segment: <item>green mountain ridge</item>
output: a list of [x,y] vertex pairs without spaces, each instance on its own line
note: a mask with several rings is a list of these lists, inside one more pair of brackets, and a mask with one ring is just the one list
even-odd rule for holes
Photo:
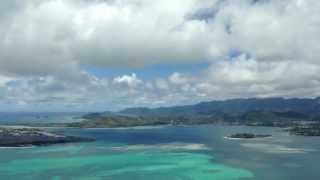
[[83,116],[84,121],[70,124],[71,127],[124,127],[165,124],[182,125],[204,124],[227,123],[253,125],[278,126],[287,126],[297,122],[312,121],[318,121],[320,118],[320,109],[319,98],[309,99],[301,99],[267,98],[263,99],[254,98],[250,99],[237,99],[222,101],[215,101],[199,103],[194,105],[179,106],[156,108],[130,108],[115,112],[107,112],[87,114]]

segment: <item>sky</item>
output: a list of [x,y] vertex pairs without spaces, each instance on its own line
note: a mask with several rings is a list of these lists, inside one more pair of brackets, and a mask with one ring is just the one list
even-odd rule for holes
[[236,98],[299,97],[313,98],[320,95],[320,0],[163,0],[159,1],[143,0],[1,0],[0,5],[0,111],[96,111],[117,110],[128,107],[156,107],[191,104],[203,101],[220,100]]

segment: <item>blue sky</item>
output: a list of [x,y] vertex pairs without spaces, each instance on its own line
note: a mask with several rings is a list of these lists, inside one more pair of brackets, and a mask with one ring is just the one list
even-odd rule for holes
[[121,76],[124,74],[130,74],[134,73],[143,80],[151,80],[155,78],[166,78],[172,74],[176,72],[188,74],[197,74],[202,71],[206,69],[209,65],[209,64],[204,62],[202,63],[178,64],[161,64],[153,65],[145,67],[137,68],[112,67],[82,67],[83,69],[91,74],[101,78],[110,77],[116,77]]

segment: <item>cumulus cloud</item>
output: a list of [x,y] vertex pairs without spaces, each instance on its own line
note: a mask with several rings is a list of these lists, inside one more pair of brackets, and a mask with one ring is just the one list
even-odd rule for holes
[[[275,96],[294,97],[310,97],[319,96],[320,50],[320,2],[316,0],[287,0],[283,1],[273,0],[262,1],[252,0],[165,0],[159,1],[135,0],[31,0],[22,2],[15,0],[5,0],[0,2],[0,103],[4,106],[18,102],[22,106],[29,104],[35,105],[48,104],[59,107],[63,105],[85,109],[89,106],[93,108],[107,108],[106,103],[113,108],[121,108],[125,106],[157,106],[192,103],[204,100],[233,98],[238,97],[271,97]],[[134,74],[124,74],[117,77],[97,77],[81,67],[88,66],[103,68],[122,67],[127,68],[146,67],[156,64],[165,64],[204,63],[209,63],[208,67],[198,74],[174,72],[167,77],[157,77],[147,80]]]
[[138,86],[144,83],[143,82],[143,81],[137,78],[136,74],[134,73],[131,75],[125,75],[114,78],[114,81],[113,79],[114,84],[124,84],[130,88],[133,88]]
[[89,64],[101,66],[143,66],[156,63],[196,61],[205,58],[208,44],[207,38],[209,34],[206,24],[200,21],[186,19],[187,15],[203,4],[195,0],[187,0],[152,2],[143,0],[139,1],[80,1],[70,0],[64,1],[60,0],[44,1],[31,0],[10,15],[3,17],[1,22],[0,51],[0,66],[2,72],[26,75],[32,74],[43,75],[59,71],[65,67],[74,68],[75,64]]

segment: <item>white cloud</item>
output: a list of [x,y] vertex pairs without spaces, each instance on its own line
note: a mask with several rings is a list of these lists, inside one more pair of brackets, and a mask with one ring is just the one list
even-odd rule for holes
[[0,75],[0,88],[2,86],[6,86],[7,83],[15,79],[9,77],[3,76]]
[[143,81],[137,78],[136,74],[134,73],[130,75],[125,75],[114,78],[113,82],[116,84],[124,84],[128,86],[130,88],[134,88],[144,83],[143,82]]
[[[320,71],[320,2],[316,0],[287,0],[283,1],[273,0],[264,1],[242,0],[237,1],[227,0],[164,0],[160,1],[138,0],[89,1],[85,0],[33,0],[21,2],[5,0],[0,2],[0,104],[19,102],[38,104],[48,103],[54,106],[71,104],[75,107],[85,108],[88,103],[92,109],[99,107],[103,108],[108,104],[113,104],[112,108],[140,105],[153,106],[190,103],[204,100],[240,97],[269,97],[274,96],[297,97],[312,97],[320,95],[320,79],[318,75]],[[96,77],[80,67],[111,67],[118,66],[127,68],[138,67],[147,67],[154,64],[164,64],[203,63],[210,63],[209,67],[199,74],[182,73],[178,70],[167,78],[161,77],[147,80],[134,74],[128,75],[124,74],[117,77]]]
[[101,66],[143,66],[156,63],[196,61],[206,58],[206,48],[208,44],[208,29],[205,22],[185,19],[187,15],[203,4],[196,0],[159,1],[134,1],[128,0],[120,1],[84,1],[66,0],[40,1],[34,0],[26,3],[10,16],[3,17],[4,20],[0,21],[1,32],[0,39],[0,72],[9,74],[34,75],[45,75],[63,71],[69,72],[63,69],[75,68],[79,63]]
[[168,79],[170,83],[179,85],[188,83],[189,79],[186,77],[185,77],[179,73],[177,72],[173,73],[171,76],[170,75]]

